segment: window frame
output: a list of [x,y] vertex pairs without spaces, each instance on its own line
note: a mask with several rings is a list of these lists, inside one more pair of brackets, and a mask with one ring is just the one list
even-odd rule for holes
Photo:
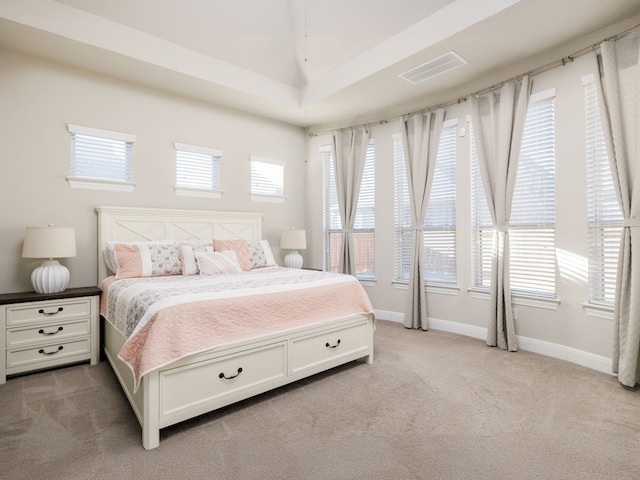
[[[336,214],[335,209],[338,208],[334,169],[333,153],[330,145],[320,147],[323,163],[323,178],[324,182],[323,195],[323,241],[324,245],[323,252],[323,263],[325,271],[337,271],[337,265],[332,266],[331,255],[331,235],[342,235],[343,227],[336,228],[330,223],[335,223],[336,218],[340,224],[339,210]],[[376,282],[375,269],[375,147],[374,138],[369,138],[363,173],[363,183],[368,175],[372,180],[369,195],[373,204],[365,208],[372,208],[372,214],[366,218],[373,218],[373,224],[363,227],[357,227],[358,223],[367,222],[362,217],[363,213],[361,201],[367,193],[361,186],[356,217],[353,230],[354,238],[357,242],[356,235],[362,234],[370,236],[367,241],[371,259],[370,265],[372,274],[355,274],[356,278],[365,284]],[[335,204],[331,202],[335,195]]]
[[[212,198],[220,198],[223,192],[220,188],[221,176],[221,162],[223,151],[221,150],[198,146],[175,142],[174,144],[176,167],[176,183],[174,189],[176,195],[181,196],[201,197]],[[201,161],[208,157],[211,162],[211,170],[210,174],[212,181],[212,188],[183,185],[179,185],[179,162],[182,160],[187,160],[190,155],[199,156]],[[217,185],[214,184],[217,178]],[[182,154],[184,154],[184,158],[181,158]]]
[[[441,184],[437,181],[442,175],[451,174],[453,178],[452,187],[453,192],[447,191],[453,198],[446,207],[444,213],[452,222],[448,225],[428,225],[428,218],[434,216],[432,198],[423,223],[425,258],[425,285],[428,291],[435,293],[455,294],[459,291],[458,280],[457,255],[458,251],[457,238],[456,174],[458,118],[445,121],[443,125],[430,198],[440,189],[447,187],[446,183]],[[408,254],[403,239],[408,235],[412,235],[409,192],[406,183],[406,165],[404,155],[404,147],[401,134],[397,133],[392,136],[394,144],[394,243],[395,247],[394,262],[394,285],[403,288],[408,284],[408,272],[406,277],[402,275],[404,254]],[[428,268],[429,262],[428,248],[434,237],[442,235],[452,236],[453,242],[445,242],[445,249],[452,253],[453,263],[453,270],[444,270],[438,274],[442,280],[449,276],[453,276],[453,281],[439,281],[433,276],[429,276]],[[399,218],[401,209],[409,208],[409,216],[403,215]],[[447,141],[451,145],[449,150],[443,150],[447,146]],[[447,214],[448,209],[453,210]]]
[[[552,131],[552,140],[547,140],[553,148],[550,154],[552,157],[553,181],[549,182],[553,189],[553,208],[552,212],[553,222],[536,222],[528,224],[515,218],[513,209],[509,229],[511,241],[511,266],[514,261],[514,249],[519,236],[528,230],[539,230],[540,235],[549,235],[549,229],[553,237],[550,254],[552,259],[546,269],[552,272],[553,277],[548,280],[553,286],[553,292],[529,290],[514,288],[513,269],[511,281],[512,286],[511,290],[512,302],[517,305],[525,305],[543,308],[556,309],[560,302],[557,297],[558,281],[556,267],[557,263],[555,233],[557,220],[555,214],[555,166],[556,160],[555,137],[555,89],[552,88],[530,95],[527,117],[536,103],[552,100],[552,106],[553,124],[544,126]],[[484,188],[480,173],[470,117],[468,117],[470,130],[471,198],[472,202],[471,211],[471,237],[472,285],[468,290],[474,298],[489,298],[489,284],[491,272],[487,267],[490,263],[491,249],[482,249],[483,241],[493,243],[494,230],[484,195]],[[522,162],[519,166],[514,195],[514,208],[516,203],[522,164]],[[539,147],[539,142],[535,143],[532,138],[531,144]],[[523,139],[523,149],[527,140]],[[542,248],[548,249],[548,245]]]
[[[286,165],[285,161],[273,159],[254,155],[250,155],[250,195],[252,201],[278,203],[283,203],[286,199],[284,185],[285,187],[285,175],[284,174]],[[263,192],[261,188],[256,189],[256,183],[254,167],[259,164],[270,165],[274,167],[278,167],[280,174],[279,182],[274,182],[273,187],[275,186],[274,193]]]
[[[133,146],[136,140],[135,135],[83,126],[68,124],[67,129],[70,135],[70,172],[66,179],[72,188],[80,188],[129,192],[133,191],[136,185],[133,181]],[[103,154],[98,149],[118,148],[123,149],[123,155],[116,160],[123,162],[122,178],[116,178],[93,175],[78,175],[75,171],[80,168],[77,164],[77,151],[79,137],[96,145],[92,146],[83,143],[79,145],[97,150],[91,153],[97,156],[97,160],[106,160],[98,158]],[[101,165],[109,167],[107,163]]]
[[584,93],[585,111],[585,148],[587,168],[587,225],[588,301],[585,307],[590,313],[593,308],[599,310],[595,316],[602,316],[602,311],[607,312],[607,317],[612,319],[615,297],[618,257],[624,218],[621,211],[614,186],[600,117],[598,92],[593,73],[581,78]]

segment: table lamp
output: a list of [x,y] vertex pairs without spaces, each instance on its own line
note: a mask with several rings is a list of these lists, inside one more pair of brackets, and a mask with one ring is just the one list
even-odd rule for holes
[[297,250],[306,249],[306,239],[304,230],[298,230],[293,229],[282,231],[280,243],[280,248],[286,250],[293,250],[287,254],[284,259],[284,266],[290,268],[295,268],[299,269],[302,268],[303,262],[303,257],[299,254]]
[[37,293],[45,294],[63,292],[69,284],[70,275],[68,269],[59,263],[56,258],[76,257],[75,229],[68,227],[55,227],[50,223],[48,227],[26,227],[22,254],[22,258],[40,258],[47,259],[31,273],[31,281],[34,288]]

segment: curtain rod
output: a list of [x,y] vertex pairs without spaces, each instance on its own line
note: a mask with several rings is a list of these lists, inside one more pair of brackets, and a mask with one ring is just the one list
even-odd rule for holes
[[[605,38],[599,42],[583,48],[558,60],[551,62],[482,89],[446,102],[427,107],[417,111],[407,113],[391,119],[393,121],[401,119],[405,116],[421,113],[425,113],[465,102],[470,97],[489,93],[500,88],[506,83],[519,80],[525,76],[530,76],[542,73],[557,67],[565,65],[574,61],[574,59],[586,54],[597,49],[603,42],[607,41],[616,40],[640,28],[640,24],[616,34]],[[341,131],[353,128],[369,127],[369,126],[386,124],[390,121],[387,119],[380,120],[358,125],[337,128],[308,133],[309,138],[324,134],[330,133],[335,130]]]

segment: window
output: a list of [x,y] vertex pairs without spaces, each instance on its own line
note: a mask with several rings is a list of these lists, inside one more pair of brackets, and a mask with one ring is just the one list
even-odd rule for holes
[[283,202],[285,198],[284,195],[284,172],[285,162],[256,156],[251,156],[251,198],[255,201],[260,201]]
[[[425,279],[427,283],[456,285],[456,180],[455,159],[456,121],[447,121],[444,126],[441,135],[427,212],[423,223],[424,239]],[[395,202],[395,281],[408,281],[411,268],[411,250],[412,230],[411,209],[402,137],[398,134],[394,136]]]
[[623,218],[616,194],[610,169],[608,156],[604,139],[599,111],[596,85],[592,75],[583,79],[585,101],[587,170],[588,214],[588,268],[589,302],[612,307],[614,302],[619,247]]
[[[370,140],[366,154],[363,176],[360,189],[353,233],[356,261],[356,277],[363,280],[373,280],[375,276],[374,262],[375,238],[375,163],[374,142]],[[335,178],[333,155],[330,147],[321,148],[325,169],[325,213],[324,218],[325,246],[325,269],[337,273],[339,266],[339,259],[342,237],[342,232]]]
[[[531,96],[527,114],[509,225],[510,249],[511,293],[550,298],[555,298],[555,198],[554,91],[550,90]],[[493,247],[494,231],[485,196],[474,141],[472,135],[472,238],[473,278],[474,286],[485,288],[490,287],[491,267],[491,256]]]
[[222,155],[222,151],[179,143],[175,143],[176,157],[176,194],[180,195],[195,196],[203,196],[219,198],[221,194],[220,189],[220,160]]
[[471,187],[472,213],[472,266],[473,286],[481,288],[489,288],[491,283],[492,254],[494,231],[492,220],[486,200],[484,187],[479,167],[474,132],[471,124],[470,132],[471,136],[470,146],[471,146],[471,170],[472,183]]
[[126,190],[133,190],[133,145],[136,136],[126,134],[73,125],[68,125],[68,130],[71,135],[71,171],[68,179],[72,187],[89,188],[104,188]]

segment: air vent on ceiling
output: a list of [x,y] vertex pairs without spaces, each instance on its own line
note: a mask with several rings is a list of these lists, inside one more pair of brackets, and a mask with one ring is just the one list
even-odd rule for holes
[[402,78],[413,84],[417,84],[431,78],[454,69],[467,63],[466,61],[454,52],[452,51],[423,64],[413,68],[399,75]]

